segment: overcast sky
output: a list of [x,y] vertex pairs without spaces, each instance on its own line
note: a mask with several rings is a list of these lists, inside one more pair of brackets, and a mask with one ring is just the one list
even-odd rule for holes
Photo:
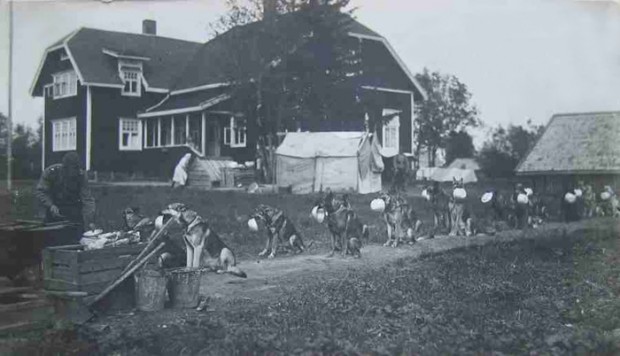
[[[529,117],[536,123],[546,123],[553,113],[562,112],[620,110],[620,5],[612,1],[530,0],[351,0],[357,19],[388,39],[412,72],[420,72],[424,67],[455,75],[467,84],[481,113],[481,119],[489,126],[512,123],[523,124]],[[13,113],[15,122],[34,125],[43,111],[42,100],[30,98],[28,91],[45,47],[80,26],[140,33],[142,18],[156,19],[158,35],[204,42],[210,35],[209,23],[225,10],[223,0],[195,1],[186,0],[168,1],[116,1],[109,4],[93,1],[18,1],[14,4]],[[7,113],[8,33],[8,6],[5,0],[0,0],[0,79],[0,112]],[[475,134],[478,146],[484,136],[481,131]]]

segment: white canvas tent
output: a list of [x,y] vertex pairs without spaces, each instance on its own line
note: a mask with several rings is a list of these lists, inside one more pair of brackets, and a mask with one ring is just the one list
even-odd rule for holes
[[478,182],[477,177],[473,169],[469,169],[447,168],[437,168],[431,173],[430,180],[441,182],[451,182],[455,177],[458,181],[462,178],[464,183],[469,183]]
[[317,192],[329,188],[333,191],[344,191],[351,190],[364,194],[381,191],[381,173],[383,169],[383,164],[380,152],[380,147],[374,135],[361,132],[296,132],[288,133],[283,141],[276,151],[276,176],[278,187],[292,187],[293,193],[304,193]]

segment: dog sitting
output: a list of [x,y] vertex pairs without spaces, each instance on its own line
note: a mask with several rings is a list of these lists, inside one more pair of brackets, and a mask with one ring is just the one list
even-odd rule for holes
[[385,204],[385,208],[382,214],[386,224],[387,234],[387,240],[383,246],[388,246],[397,247],[405,235],[408,237],[411,243],[415,242],[415,234],[419,232],[422,223],[417,217],[413,209],[409,203],[396,192],[390,193],[381,192],[378,198],[382,200]]
[[430,238],[434,237],[437,232],[445,229],[449,230],[450,226],[449,215],[450,217],[449,206],[450,197],[440,188],[439,182],[435,181],[432,186],[427,186],[426,191],[428,195],[428,199],[432,209],[434,218],[433,227],[430,234]]
[[[449,236],[467,235],[466,223],[463,219],[463,214],[465,210],[464,202],[460,200],[455,198],[454,194],[452,194],[449,201],[450,223],[450,229]],[[453,177],[453,191],[457,189],[464,189],[463,179],[458,180]]]
[[219,273],[228,273],[243,278],[247,277],[246,273],[240,270],[236,265],[236,259],[234,254],[231,250],[210,227],[209,223],[201,217],[195,211],[188,209],[183,203],[175,203],[169,205],[161,214],[174,217],[179,224],[184,228],[184,233],[183,237],[186,245],[186,267],[191,268],[200,268],[204,257],[203,253],[205,250],[210,258],[206,263],[209,267]]
[[328,228],[332,236],[332,249],[328,256],[333,256],[337,250],[341,250],[342,256],[350,254],[356,257],[361,257],[361,239],[367,239],[369,234],[367,226],[361,222],[357,215],[353,210],[346,194],[338,199],[332,192],[328,190],[326,195],[318,200],[314,205],[325,210],[327,214],[327,222]]
[[300,234],[295,227],[293,223],[281,210],[266,205],[260,204],[254,211],[250,217],[264,222],[267,229],[267,240],[265,249],[259,253],[259,256],[264,256],[269,253],[268,259],[275,258],[279,245],[287,245],[295,252],[300,253],[312,245],[313,241],[306,247]]

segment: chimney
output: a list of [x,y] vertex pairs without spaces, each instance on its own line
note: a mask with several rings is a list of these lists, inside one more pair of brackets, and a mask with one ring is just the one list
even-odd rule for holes
[[156,21],[148,19],[144,19],[142,23],[142,33],[146,35],[156,35]]
[[277,14],[277,0],[263,0],[263,20],[271,18],[275,15]]

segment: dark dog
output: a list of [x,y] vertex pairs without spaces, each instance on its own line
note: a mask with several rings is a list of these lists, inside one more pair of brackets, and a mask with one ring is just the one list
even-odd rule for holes
[[431,230],[430,237],[434,237],[436,233],[442,230],[449,230],[450,226],[449,215],[450,217],[449,207],[450,197],[441,188],[438,182],[433,182],[432,186],[427,186],[425,189],[428,195],[428,200],[431,206],[433,213],[433,229]]
[[298,232],[293,223],[281,210],[265,205],[260,204],[255,210],[251,217],[252,218],[262,221],[265,225],[267,229],[267,240],[265,249],[259,253],[259,256],[264,256],[270,251],[268,258],[274,258],[277,252],[277,248],[281,245],[288,245],[295,252],[301,253],[308,247],[312,245],[312,240],[307,247],[304,243],[301,234]]
[[361,239],[368,239],[368,227],[362,223],[351,207],[346,194],[339,199],[329,190],[326,195],[318,200],[314,205],[325,210],[327,214],[327,222],[328,228],[332,236],[332,249],[329,256],[333,256],[337,250],[342,250],[342,255],[353,254],[359,257],[360,255],[359,251],[355,251],[361,249]]
[[405,236],[409,238],[410,242],[415,242],[415,234],[419,232],[421,226],[421,222],[418,218],[410,204],[397,193],[393,191],[392,194],[383,192],[377,197],[385,202],[385,208],[382,214],[386,224],[387,234],[387,240],[384,246],[388,246],[397,247],[401,241]]
[[128,207],[123,210],[122,216],[124,223],[124,231],[135,231],[140,233],[140,240],[144,242],[147,240],[153,231],[154,227],[154,223],[153,220],[141,214],[139,207]]
[[240,270],[236,265],[236,259],[234,254],[231,250],[210,227],[209,223],[198,215],[195,211],[188,209],[184,204],[178,203],[174,203],[169,205],[161,214],[174,217],[178,223],[182,225],[185,231],[184,235],[184,239],[186,246],[186,266],[189,268],[200,268],[203,257],[203,251],[207,252],[210,258],[206,263],[210,268],[215,270],[219,273],[229,273],[238,277],[247,278],[246,273]]

